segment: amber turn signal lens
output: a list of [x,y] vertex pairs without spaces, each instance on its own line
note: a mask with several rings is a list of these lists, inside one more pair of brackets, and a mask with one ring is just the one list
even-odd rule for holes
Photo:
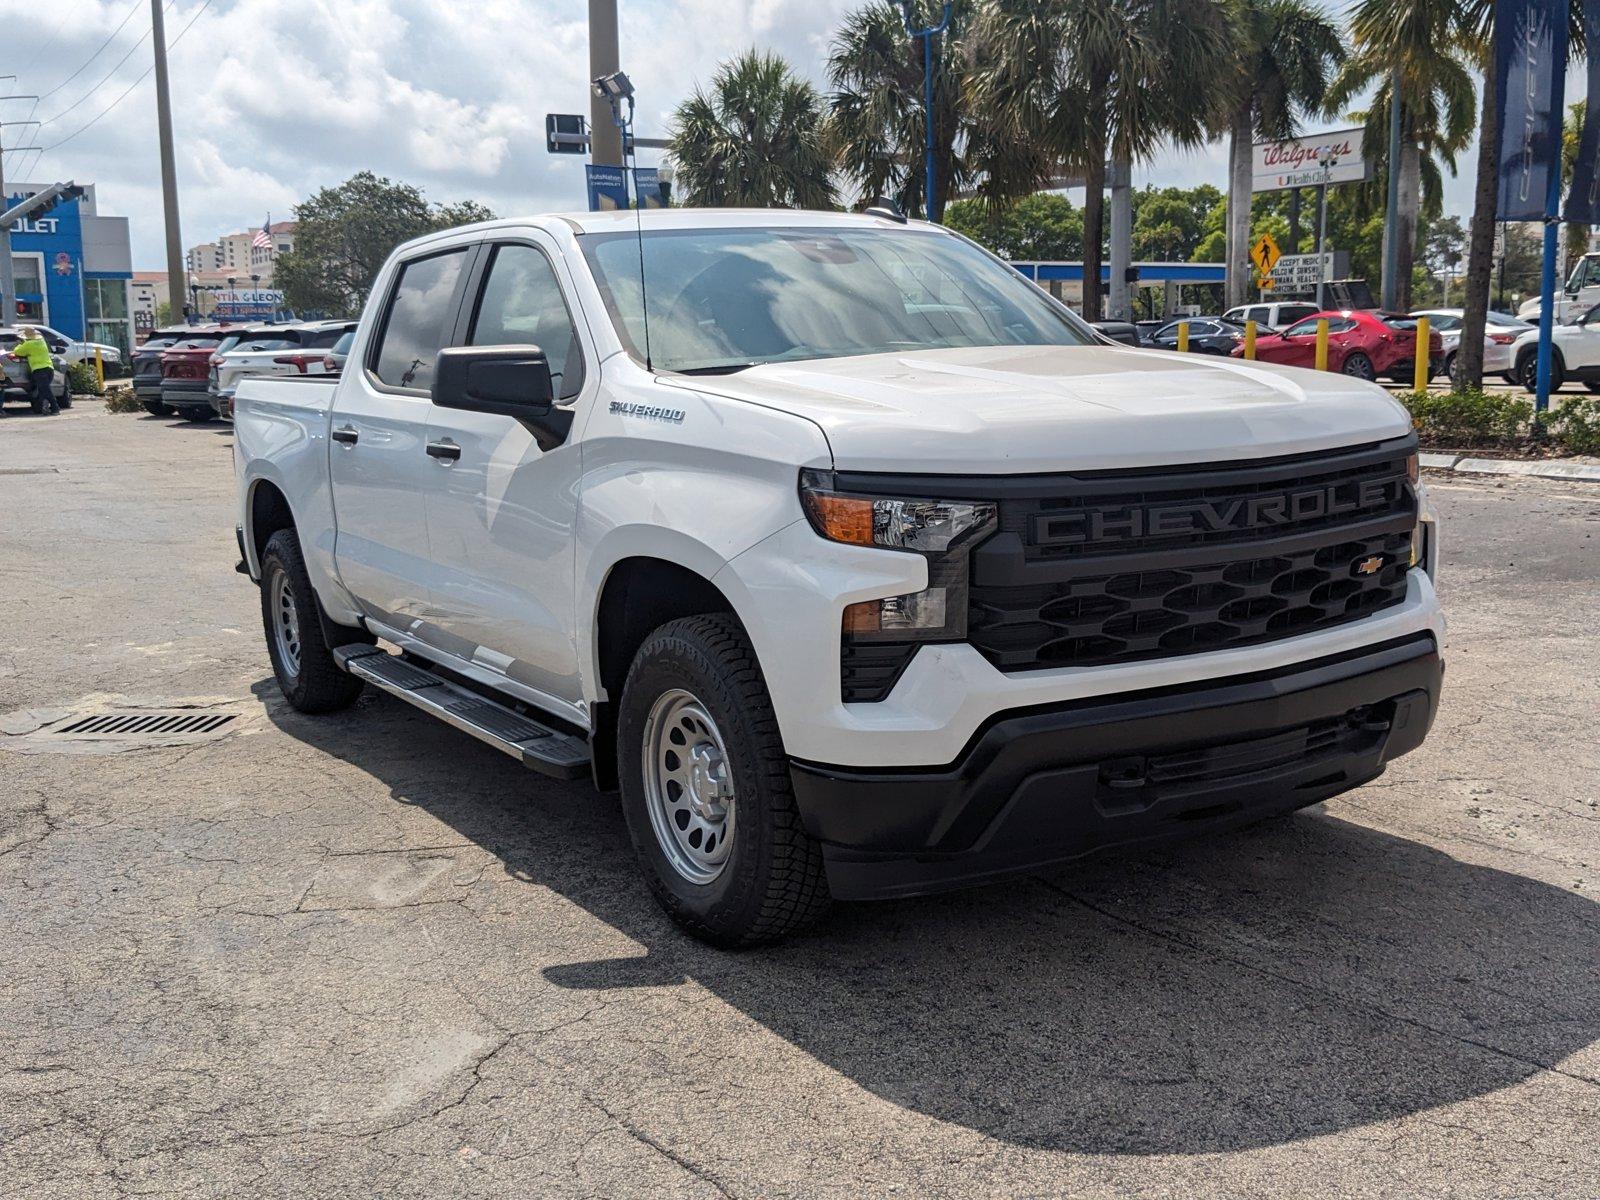
[[874,600],[847,605],[843,613],[842,630],[846,636],[880,632],[881,626],[881,601]]
[[1410,483],[1415,484],[1419,483],[1420,473],[1420,461],[1419,454],[1414,453],[1408,457],[1407,464],[1407,476]]
[[826,537],[834,541],[850,544],[874,545],[873,500],[816,491],[806,491],[803,496],[814,526]]

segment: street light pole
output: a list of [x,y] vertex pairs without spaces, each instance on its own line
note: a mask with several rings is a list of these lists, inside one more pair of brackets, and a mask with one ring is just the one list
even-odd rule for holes
[[934,96],[932,50],[932,38],[946,32],[950,24],[953,6],[950,0],[945,0],[940,23],[919,29],[914,26],[912,15],[912,0],[900,0],[906,33],[913,39],[921,39],[923,44],[924,74],[925,174],[924,199],[924,216],[930,223],[933,219],[936,180],[934,122]]
[[[588,0],[589,28],[590,80],[613,76],[620,72],[617,0]],[[623,131],[612,118],[609,102],[602,96],[591,93],[589,132],[592,165],[624,166]]]
[[1320,186],[1317,247],[1318,270],[1317,303],[1319,310],[1326,310],[1326,255],[1325,250],[1327,222],[1327,195],[1332,169],[1338,165],[1337,159],[1329,157],[1324,164],[1323,178]]

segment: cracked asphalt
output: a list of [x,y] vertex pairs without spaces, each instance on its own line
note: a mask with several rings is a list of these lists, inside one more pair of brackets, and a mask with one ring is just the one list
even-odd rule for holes
[[[382,695],[329,719],[290,712],[270,681],[254,589],[234,572],[229,430],[78,408],[59,418],[0,420],[0,1197],[874,1196],[1595,1197],[1600,1188],[1600,488],[1536,481],[1436,480],[1446,554],[1441,584],[1452,622],[1444,706],[1430,742],[1375,783],[1303,814],[1232,836],[933,899],[839,907],[816,932],[774,949],[730,956],[686,940],[658,912],[637,875],[614,800],[553,782]],[[238,713],[227,737],[185,745],[56,751],[32,729],[63,714],[136,704],[199,705]]]

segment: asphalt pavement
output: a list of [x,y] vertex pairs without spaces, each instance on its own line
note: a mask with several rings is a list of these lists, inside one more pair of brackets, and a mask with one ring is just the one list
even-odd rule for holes
[[[1436,479],[1451,627],[1444,703],[1431,740],[1372,785],[1284,821],[1154,854],[1106,860],[954,896],[838,908],[816,931],[774,949],[731,955],[690,942],[660,915],[636,872],[616,802],[583,786],[556,784],[381,694],[331,718],[291,712],[271,682],[254,588],[235,572],[230,430],[80,407],[59,417],[0,419],[0,1150],[0,1197],[875,1196],[1596,1197],[1600,1172],[1600,486],[1537,480]],[[142,705],[216,729],[80,739],[50,732],[99,713],[121,719]]]

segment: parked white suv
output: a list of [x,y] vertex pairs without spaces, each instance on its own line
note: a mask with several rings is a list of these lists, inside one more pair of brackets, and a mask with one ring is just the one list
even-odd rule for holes
[[[1596,304],[1571,323],[1553,325],[1552,331],[1552,351],[1550,381],[1551,391],[1559,391],[1568,380],[1580,381],[1590,392],[1600,393],[1600,304]],[[1510,349],[1514,362],[1513,377],[1530,393],[1536,392],[1539,331],[1535,327],[1520,335]]]
[[[240,550],[259,586],[268,651],[283,695],[306,713],[345,707],[369,683],[546,773],[617,788],[645,877],[668,913],[697,935],[727,946],[770,940],[817,916],[829,899],[909,895],[1283,814],[1365,783],[1424,739],[1440,693],[1442,619],[1431,576],[1437,552],[1407,413],[1378,386],[1329,373],[1109,345],[1008,266],[947,229],[871,215],[678,209],[533,217],[455,229],[403,245],[380,273],[340,377],[246,378],[235,396]],[[471,794],[473,765],[462,759],[451,784]]]
[[250,329],[224,339],[211,359],[208,390],[217,416],[231,418],[233,399],[239,382],[247,377],[266,375],[318,375],[329,373],[328,355],[344,335],[356,328],[356,322],[345,320],[324,321]]

